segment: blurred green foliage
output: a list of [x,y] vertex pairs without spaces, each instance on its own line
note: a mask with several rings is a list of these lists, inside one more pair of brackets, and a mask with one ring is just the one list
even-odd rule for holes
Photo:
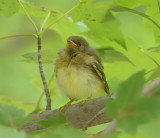
[[[53,63],[58,51],[66,45],[66,38],[72,35],[79,35],[85,37],[89,42],[99,53],[104,63],[106,76],[112,93],[117,91],[118,99],[108,101],[106,107],[110,116],[119,120],[117,132],[113,133],[108,137],[129,138],[156,138],[160,137],[160,123],[159,113],[160,101],[159,97],[140,97],[140,92],[144,86],[154,79],[160,77],[160,47],[160,7],[158,0],[67,0],[21,0],[24,7],[39,29],[47,13],[51,14],[44,27],[45,30],[50,23],[55,22],[42,37],[42,51],[44,71],[48,82],[54,71]],[[22,131],[17,131],[17,128],[29,118],[25,115],[33,111],[40,96],[43,91],[43,87],[41,81],[38,69],[37,58],[37,48],[36,39],[29,37],[17,37],[15,38],[0,40],[0,130],[0,137],[14,138],[37,137],[43,137],[47,138],[56,137],[62,138],[80,137],[86,137],[104,129],[107,125],[101,125],[89,128],[85,133],[69,126],[62,116],[57,119],[52,119],[44,120],[40,123],[50,126],[49,128],[28,134]],[[0,31],[0,39],[5,36],[20,34],[26,34],[35,33],[32,25],[29,21],[24,11],[17,0],[0,0]],[[55,83],[53,78],[49,87],[51,94],[53,107],[54,109],[59,107],[69,100],[61,94]],[[62,15],[75,6],[76,6],[72,11],[56,22]],[[45,98],[43,97],[40,107],[42,111],[45,107]],[[159,88],[154,91],[155,94]]]

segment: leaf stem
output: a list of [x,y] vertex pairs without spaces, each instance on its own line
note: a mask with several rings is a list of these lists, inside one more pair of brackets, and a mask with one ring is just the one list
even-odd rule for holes
[[38,28],[37,27],[35,23],[30,16],[24,7],[20,0],[18,0],[18,1],[25,13],[29,20],[33,25],[35,29],[37,34],[39,34]]
[[154,71],[158,68],[157,67],[155,68],[154,68],[146,72],[145,75]]
[[158,8],[160,13],[160,4],[159,0],[157,0]]
[[[131,9],[125,7],[119,6],[118,7],[121,11],[122,10],[130,12],[141,16],[147,19],[153,23],[158,29],[160,29],[160,25],[149,16],[144,13]],[[117,7],[113,8],[111,9],[118,12],[120,11],[116,9]]]
[[37,38],[37,35],[33,34],[19,34],[17,35],[12,35],[8,36],[0,37],[0,40],[5,39],[17,37],[28,36],[35,36],[33,37]]
[[51,101],[50,94],[46,80],[43,70],[42,61],[42,54],[41,43],[41,39],[39,34],[37,39],[38,47],[38,56],[39,70],[41,77],[44,89],[44,90],[46,97],[47,105],[46,106],[46,110],[51,110]]
[[149,58],[158,66],[160,66],[160,64],[152,57],[146,53],[144,52],[146,51],[140,50]]
[[61,16],[55,20],[50,24],[48,25],[44,31],[43,30],[41,34],[45,33],[49,28],[60,20],[69,13],[76,8],[79,4],[76,5],[66,12]]
[[149,20],[156,26],[157,26],[158,29],[160,29],[160,25],[150,17],[147,15],[138,11],[134,10],[130,10],[131,12],[139,15],[144,17],[145,18]]
[[51,14],[51,12],[49,12],[42,23],[41,28],[40,26],[40,31],[39,32],[41,33],[45,24],[50,16]]

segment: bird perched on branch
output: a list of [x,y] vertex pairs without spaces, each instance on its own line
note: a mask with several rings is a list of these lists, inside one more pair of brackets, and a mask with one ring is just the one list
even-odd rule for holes
[[90,98],[100,93],[107,92],[105,93],[109,94],[109,89],[103,69],[104,69],[100,58],[95,50],[90,47],[88,42],[82,37],[78,36],[72,36],[67,39],[67,44],[65,48],[61,51],[59,53],[56,60],[55,65],[55,71],[57,82],[61,91],[63,91],[70,100],[64,107],[70,104],[74,101],[78,100],[82,98]]

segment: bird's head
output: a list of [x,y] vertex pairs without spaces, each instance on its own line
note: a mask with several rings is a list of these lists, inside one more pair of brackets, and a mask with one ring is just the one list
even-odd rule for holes
[[72,36],[68,38],[67,41],[67,48],[71,50],[71,51],[80,52],[84,52],[89,48],[89,44],[88,43],[83,37],[77,36]]

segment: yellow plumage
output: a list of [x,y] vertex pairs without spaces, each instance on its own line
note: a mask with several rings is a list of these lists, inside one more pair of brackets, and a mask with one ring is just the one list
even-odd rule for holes
[[98,95],[100,92],[104,92],[103,85],[102,87],[102,82],[89,70],[87,70],[84,68],[83,67],[77,68],[76,67],[71,65],[72,66],[60,68],[57,73],[57,82],[59,86],[62,91],[63,92],[71,99],[77,100],[85,97],[89,97]]

